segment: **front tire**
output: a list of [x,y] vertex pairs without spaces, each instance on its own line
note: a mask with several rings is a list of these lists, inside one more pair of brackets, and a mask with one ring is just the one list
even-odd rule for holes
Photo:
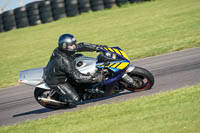
[[133,79],[134,83],[134,86],[126,83],[122,82],[123,87],[128,90],[130,91],[134,91],[138,92],[139,91],[143,91],[151,89],[154,84],[154,75],[153,77],[152,73],[145,69],[141,67],[137,67],[137,65],[134,70],[130,72],[126,73]]

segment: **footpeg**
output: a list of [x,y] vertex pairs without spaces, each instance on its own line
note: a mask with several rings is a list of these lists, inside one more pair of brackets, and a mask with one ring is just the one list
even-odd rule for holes
[[91,93],[99,93],[103,94],[105,92],[103,91],[98,88],[91,88],[93,89],[88,89],[88,92]]

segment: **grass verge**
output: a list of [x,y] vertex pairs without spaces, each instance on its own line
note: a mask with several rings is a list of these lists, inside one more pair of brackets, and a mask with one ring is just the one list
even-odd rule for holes
[[19,71],[32,68],[41,67],[46,65],[53,50],[57,45],[57,38],[64,33],[70,33],[74,34],[79,42],[87,42],[99,44],[106,44],[110,46],[119,46],[126,51],[130,59],[134,59],[156,55],[187,48],[200,46],[200,4],[200,0],[157,0],[152,2],[147,2],[139,4],[130,4],[121,8],[117,8],[96,12],[92,12],[75,17],[62,19],[54,22],[11,31],[0,34],[0,88],[12,85],[16,85],[18,77]]
[[54,115],[44,119],[27,122],[28,123],[13,126],[9,126],[1,127],[0,130],[1,133],[22,133],[20,132],[29,133],[68,133],[66,132],[75,133],[123,133],[170,133],[200,133],[200,103],[200,85],[195,86],[189,87],[181,89],[175,91],[171,91],[163,93],[150,96],[141,97],[141,98],[124,102],[98,106],[90,107],[86,109],[73,112],[68,112],[61,114]]

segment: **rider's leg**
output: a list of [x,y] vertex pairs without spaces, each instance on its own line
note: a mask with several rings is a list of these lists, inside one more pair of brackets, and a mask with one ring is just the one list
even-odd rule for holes
[[79,100],[79,96],[76,91],[70,84],[66,83],[62,84],[59,84],[54,88],[58,93],[64,97],[66,102],[73,103],[78,101]]

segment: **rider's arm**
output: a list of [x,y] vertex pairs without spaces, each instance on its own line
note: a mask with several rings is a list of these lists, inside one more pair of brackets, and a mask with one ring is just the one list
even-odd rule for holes
[[77,44],[77,52],[85,52],[89,51],[87,52],[92,51],[96,51],[100,48],[98,47],[103,47],[103,45],[99,45],[87,43],[82,42],[82,43]]

